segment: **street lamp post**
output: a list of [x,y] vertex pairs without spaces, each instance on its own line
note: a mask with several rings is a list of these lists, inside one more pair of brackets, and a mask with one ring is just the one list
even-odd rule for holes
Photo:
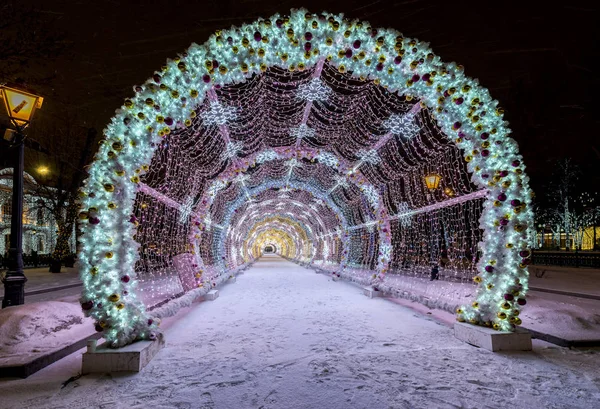
[[[430,262],[432,265],[432,273],[431,278],[433,281],[433,277],[437,277],[438,262],[434,256],[434,246],[437,247],[436,243],[437,237],[434,232],[435,226],[434,219],[435,218],[431,217],[430,222]],[[439,188],[441,179],[440,175],[436,173],[428,173],[424,178],[425,184],[427,188],[427,192],[426,194],[429,200],[431,201],[435,200],[434,192]],[[446,192],[447,196],[454,192],[450,189],[450,190]],[[437,256],[437,250],[435,255]]]
[[0,95],[3,100],[8,115],[15,128],[14,130],[7,130],[4,137],[15,151],[13,169],[12,204],[11,229],[9,256],[9,270],[3,280],[5,293],[1,308],[24,304],[24,285],[27,280],[23,272],[22,244],[23,222],[22,218],[23,208],[24,137],[24,130],[30,122],[36,108],[41,108],[43,98],[30,93],[0,85]]

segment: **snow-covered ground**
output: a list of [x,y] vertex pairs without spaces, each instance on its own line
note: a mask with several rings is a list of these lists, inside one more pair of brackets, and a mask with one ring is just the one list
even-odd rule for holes
[[[570,341],[600,341],[600,300],[593,298],[585,298],[534,290],[541,289],[571,293],[578,293],[595,297],[600,296],[600,270],[568,268],[545,266],[530,266],[530,284],[531,289],[527,296],[527,305],[520,316],[523,321],[523,327],[529,329]],[[388,274],[378,287],[387,294],[395,298],[394,302],[405,304],[402,300],[407,300],[417,302],[438,312],[445,311],[452,313],[462,305],[469,304],[474,298],[477,288],[472,282],[460,282],[443,280],[431,281],[427,278],[398,274]],[[345,279],[358,283],[371,283],[372,270],[343,272]],[[335,266],[331,265],[326,269],[321,267],[325,275],[328,270],[336,271]],[[412,307],[422,310],[420,306],[410,303]]]
[[75,342],[80,340],[94,332],[92,319],[84,317],[80,304],[55,301],[28,304],[7,308],[0,310],[0,366],[12,366],[19,365]]
[[535,288],[555,290],[596,296],[600,296],[600,269],[547,266],[532,265],[528,268],[530,275],[529,286]]
[[88,375],[69,383],[61,390],[61,384],[80,370],[80,354],[75,354],[23,380],[0,381],[0,407],[5,408],[272,408],[326,408],[330,409],[369,408],[598,408],[600,400],[600,350],[569,350],[534,340],[534,352],[512,353],[493,353],[464,344],[453,337],[451,328],[390,300],[366,298],[355,285],[336,281],[275,257],[268,257],[258,262],[233,284],[224,285],[217,301],[196,303],[168,321],[165,330],[167,345],[141,373],[134,375]]

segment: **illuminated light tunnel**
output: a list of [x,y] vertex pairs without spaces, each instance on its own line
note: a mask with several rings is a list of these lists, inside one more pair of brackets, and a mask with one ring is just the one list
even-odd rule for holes
[[391,29],[374,29],[367,23],[334,15],[295,10],[289,16],[277,15],[244,26],[215,32],[204,45],[195,45],[166,64],[144,84],[134,87],[135,95],[124,103],[104,132],[104,138],[82,190],[80,252],[84,312],[96,320],[96,328],[114,347],[157,336],[159,319],[185,300],[196,299],[254,261],[269,244],[290,260],[392,293],[402,292],[405,280],[427,283],[432,266],[438,264],[441,277],[448,282],[472,282],[477,288],[470,304],[458,309],[456,319],[511,332],[520,323],[519,308],[525,304],[532,223],[531,194],[521,157],[497,103],[475,80],[465,76],[460,65],[444,63],[425,44]]

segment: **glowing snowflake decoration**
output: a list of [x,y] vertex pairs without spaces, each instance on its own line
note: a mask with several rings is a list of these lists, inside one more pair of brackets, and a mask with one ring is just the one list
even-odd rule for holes
[[336,167],[339,166],[339,162],[337,158],[332,153],[328,152],[320,152],[316,157],[317,160],[325,165],[332,167]]
[[367,163],[375,165],[381,162],[381,159],[378,154],[376,150],[372,149],[367,151],[368,150],[360,149],[357,154],[361,161]]
[[375,188],[371,185],[365,185],[367,186],[363,186],[361,190],[362,190],[366,197],[369,202],[373,208],[377,208],[379,203],[379,194]]
[[409,139],[415,136],[419,133],[420,127],[415,119],[415,115],[412,113],[407,113],[402,115],[396,114],[391,115],[388,119],[383,122],[384,128],[390,133],[397,135],[402,136],[407,139]]
[[398,219],[403,227],[408,227],[412,224],[412,219],[410,213],[411,210],[409,206],[406,202],[401,202],[398,206]]
[[227,159],[235,157],[241,151],[243,147],[243,143],[240,141],[230,141],[227,145],[226,149],[222,154],[222,159]]
[[192,213],[193,206],[194,204],[194,200],[193,196],[188,196],[183,204],[180,206],[179,211],[179,223],[184,224],[188,222],[190,214]]
[[207,229],[208,230],[210,231],[211,230],[212,220],[210,213],[207,213],[206,217],[204,218],[204,222]]
[[236,183],[240,183],[243,185],[245,185],[246,181],[250,178],[250,175],[244,173],[240,173],[242,174],[237,175],[234,180]]
[[380,255],[386,259],[389,260],[391,257],[391,251],[392,249],[390,244],[385,243],[380,246]]
[[214,182],[213,182],[209,188],[208,189],[208,195],[211,197],[215,197],[217,193],[227,185],[227,182],[223,180],[218,180]]
[[210,109],[204,112],[201,116],[203,120],[206,125],[215,125],[220,126],[225,125],[233,120],[237,117],[237,109],[234,107],[223,105],[216,101],[210,102]]
[[290,135],[295,138],[299,139],[309,138],[315,135],[315,130],[311,128],[307,125],[305,124],[301,124],[300,126],[293,128],[290,129]]
[[265,162],[277,159],[280,156],[273,150],[265,150],[257,155],[256,160],[257,163],[261,164]]
[[290,169],[297,166],[297,167],[301,167],[301,166],[299,162],[296,158],[292,158],[285,162],[286,166],[290,167]]
[[341,175],[335,175],[334,178],[336,182],[336,184],[345,188],[348,187],[348,182],[345,176]]
[[305,100],[310,102],[327,100],[332,91],[331,89],[322,82],[320,78],[314,78],[308,83],[301,84],[298,88],[297,97],[300,99]]

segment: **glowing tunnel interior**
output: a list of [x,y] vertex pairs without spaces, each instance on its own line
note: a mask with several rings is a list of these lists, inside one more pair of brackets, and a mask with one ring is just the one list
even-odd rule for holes
[[435,264],[448,284],[467,282],[476,287],[472,302],[456,311],[459,320],[510,331],[520,324],[519,309],[525,302],[531,219],[530,191],[520,155],[497,103],[476,80],[466,77],[461,66],[443,63],[427,46],[394,30],[373,29],[367,23],[328,14],[312,14],[302,10],[215,33],[204,45],[194,45],[160,69],[128,99],[110,123],[81,194],[83,309],[97,321],[96,327],[115,346],[154,337],[165,305],[199,296],[253,262],[269,246],[290,260],[388,291],[400,290],[403,282],[426,282]]

